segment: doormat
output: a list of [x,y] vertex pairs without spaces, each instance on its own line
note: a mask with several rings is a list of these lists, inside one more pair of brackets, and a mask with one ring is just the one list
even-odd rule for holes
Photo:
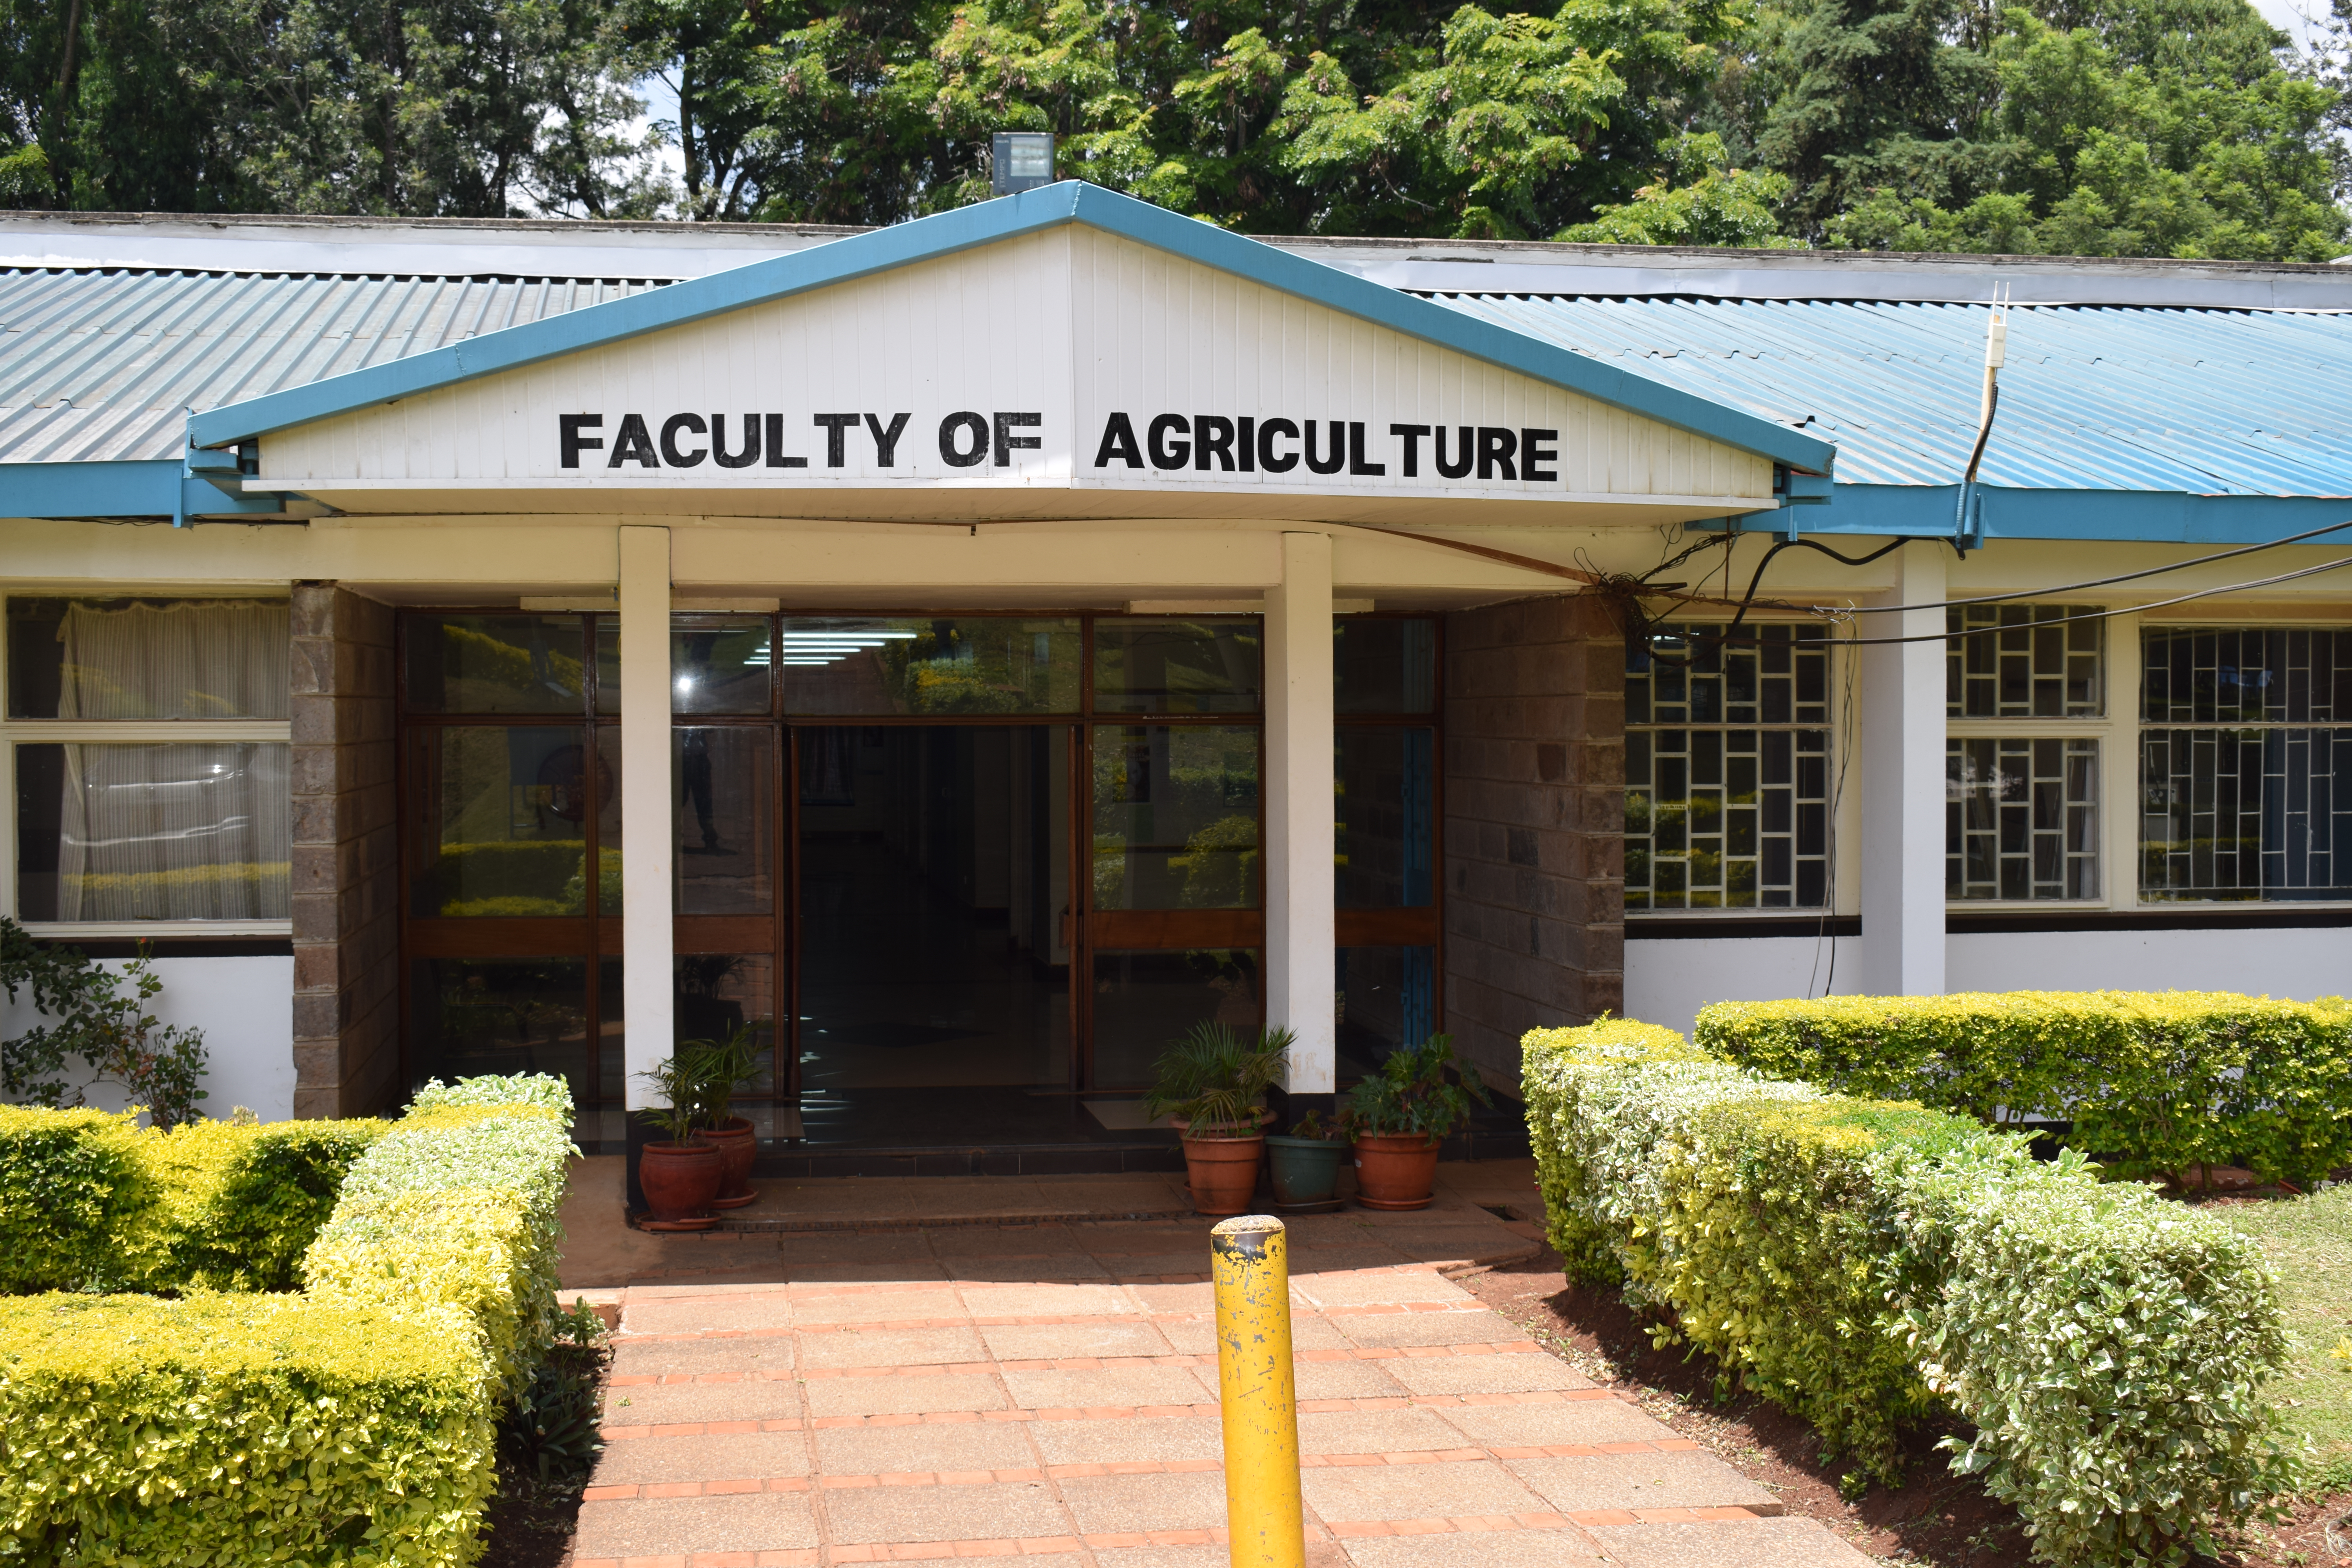
[[1081,1100],[1086,1109],[1105,1130],[1121,1131],[1171,1128],[1171,1117],[1149,1118],[1145,1112],[1145,1102],[1139,1099],[1106,1099]]

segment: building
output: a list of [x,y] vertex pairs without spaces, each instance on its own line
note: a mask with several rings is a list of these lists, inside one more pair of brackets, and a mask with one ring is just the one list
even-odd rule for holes
[[[2352,272],[2326,268],[1247,238],[1069,183],[887,230],[17,215],[0,218],[0,576],[6,597],[5,910],[36,932],[117,956],[152,941],[168,1016],[206,1027],[215,1097],[278,1116],[374,1111],[429,1076],[530,1068],[571,1076],[590,1140],[616,1144],[640,1073],[679,1039],[749,1027],[775,1066],[754,1107],[775,1157],[934,1146],[1016,1151],[922,1169],[1116,1164],[1153,1054],[1193,1019],[1288,1026],[1299,1102],[1343,1088],[1395,1043],[1444,1028],[1494,1082],[1512,1083],[1520,1031],[1617,1010],[1678,1026],[1716,997],[2070,986],[2340,992],[2352,942],[2352,531],[2228,555],[2352,521]],[[1996,290],[2009,300],[1999,407],[1969,487]]]

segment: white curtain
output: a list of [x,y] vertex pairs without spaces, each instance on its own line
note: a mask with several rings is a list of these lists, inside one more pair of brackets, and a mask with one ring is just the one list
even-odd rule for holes
[[265,601],[186,601],[106,607],[77,603],[68,607],[60,625],[63,661],[58,718],[89,720],[288,718],[289,710],[289,606]]
[[[58,917],[66,921],[171,920],[283,920],[289,915],[289,749],[285,743],[193,742],[65,743]],[[58,713],[63,720],[286,719],[289,694],[289,605],[256,601],[193,601],[108,608],[75,604],[59,626],[64,666]]]

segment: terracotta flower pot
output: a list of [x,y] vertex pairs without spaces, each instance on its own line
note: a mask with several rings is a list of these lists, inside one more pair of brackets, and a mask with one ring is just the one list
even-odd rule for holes
[[1182,1138],[1192,1197],[1197,1212],[1207,1216],[1228,1217],[1247,1212],[1255,1188],[1264,1142],[1263,1134],[1242,1137],[1193,1136],[1188,1132]]
[[1353,1157],[1358,1184],[1357,1201],[1367,1207],[1381,1210],[1410,1210],[1426,1207],[1432,1200],[1440,1140],[1426,1134],[1363,1134],[1353,1142]]
[[707,1214],[719,1192],[723,1174],[721,1151],[714,1144],[700,1142],[686,1143],[649,1142],[640,1151],[639,1181],[655,1222],[672,1225]]
[[718,1147],[721,1155],[722,1181],[711,1206],[722,1210],[740,1207],[754,1202],[757,1194],[748,1184],[756,1152],[755,1127],[748,1119],[736,1117],[719,1127],[703,1130],[698,1134]]

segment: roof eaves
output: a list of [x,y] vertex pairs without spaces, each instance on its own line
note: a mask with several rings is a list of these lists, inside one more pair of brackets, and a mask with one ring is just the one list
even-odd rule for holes
[[1074,222],[1180,256],[1800,469],[1828,473],[1836,455],[1834,445],[1739,409],[1126,196],[1073,181],[859,235],[458,342],[189,416],[191,445],[216,447],[602,345]]

